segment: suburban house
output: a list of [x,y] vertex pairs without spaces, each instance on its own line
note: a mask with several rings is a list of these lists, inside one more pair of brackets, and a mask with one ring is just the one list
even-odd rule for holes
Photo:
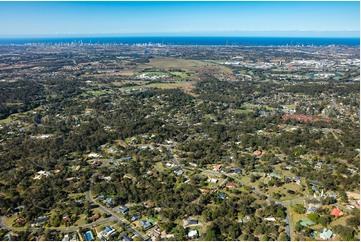
[[332,208],[331,215],[332,215],[336,217],[339,217],[343,215],[343,213],[340,209],[336,208],[334,208],[333,210]]
[[186,221],[185,225],[186,227],[191,226],[195,226],[199,225],[199,224],[198,220],[192,219],[187,221]]
[[226,186],[228,188],[234,188],[237,186],[235,184],[231,183],[227,183]]
[[181,169],[173,172],[177,175],[178,175],[178,176],[183,174],[183,169],[182,171]]
[[91,220],[94,221],[100,218],[100,214],[98,213],[88,218]]
[[70,220],[69,216],[66,214],[62,217],[62,218],[65,223],[69,222]]
[[125,231],[122,235],[123,241],[133,241],[133,239],[128,237],[127,231],[126,233]]
[[213,190],[201,189],[200,190],[202,194],[208,194],[213,192]]
[[43,177],[49,177],[47,176],[51,175],[51,173],[47,171],[43,171],[43,170],[36,173],[39,175],[37,175],[32,179],[37,180],[38,180],[42,178]]
[[139,219],[141,217],[138,215],[133,215],[131,219],[132,223],[133,222]]
[[255,155],[262,155],[262,151],[258,150],[257,150],[252,153]]
[[110,226],[106,226],[104,230],[99,233],[101,234],[98,234],[98,237],[100,238],[104,237],[102,238],[108,239],[108,237],[114,235],[116,231],[115,229]]
[[141,220],[140,222],[144,229],[147,229],[151,227],[152,225],[149,221]]
[[304,227],[311,226],[315,224],[314,222],[309,219],[305,219],[307,220],[302,220],[300,221],[300,225],[302,225]]
[[198,237],[198,231],[196,230],[190,230],[188,233],[188,238],[192,238],[190,239]]
[[274,173],[271,173],[270,176],[275,178],[282,179],[282,176],[278,174]]
[[197,167],[197,164],[192,162],[189,162],[189,164],[190,166]]
[[307,211],[307,213],[313,213],[317,212],[317,208],[313,206],[310,206]]
[[34,221],[31,225],[31,227],[37,227],[44,223],[48,220],[48,216],[43,216],[39,217],[35,220]]
[[124,214],[125,215],[129,213],[129,208],[125,206],[121,206],[118,208],[118,212]]
[[267,217],[269,218],[264,218],[264,220],[273,222],[277,220],[273,217]]
[[213,178],[208,180],[208,181],[212,183],[217,183],[218,181],[219,180]]
[[214,167],[213,171],[221,171],[222,170],[222,166],[220,165],[218,165]]
[[233,168],[229,168],[227,172],[228,173],[230,173],[242,175],[242,170],[240,168],[236,167],[231,167]]
[[63,241],[69,241],[70,239],[69,240],[69,235],[67,233],[62,240]]
[[18,217],[15,219],[15,223],[19,224],[20,225],[24,225],[26,222],[26,220],[22,217]]
[[327,240],[331,238],[333,234],[333,232],[329,229],[324,228],[322,233],[320,234],[320,238],[324,240]]
[[218,197],[220,197],[221,199],[225,199],[228,197],[224,194],[220,193],[218,193]]
[[251,220],[250,216],[246,215],[248,216],[246,216],[242,218],[238,220],[243,223],[247,223]]
[[329,197],[337,199],[337,195],[335,193],[331,192],[329,193]]
[[105,198],[107,199],[103,200],[103,204],[104,204],[108,207],[113,207],[114,206],[114,202],[113,198]]

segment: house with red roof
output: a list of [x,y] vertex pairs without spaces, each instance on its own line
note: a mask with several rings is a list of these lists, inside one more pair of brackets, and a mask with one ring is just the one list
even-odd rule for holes
[[216,165],[218,166],[215,166],[213,170],[216,171],[220,171],[222,167],[221,165]]
[[201,189],[201,193],[204,194],[212,193],[214,191],[211,190]]
[[331,215],[332,215],[336,217],[339,217],[343,215],[343,213],[340,209],[336,208],[334,208],[333,210],[332,208]]
[[262,153],[262,151],[257,150],[252,153],[255,155],[261,155]]
[[226,186],[228,188],[234,188],[237,186],[235,184],[231,183],[227,183]]

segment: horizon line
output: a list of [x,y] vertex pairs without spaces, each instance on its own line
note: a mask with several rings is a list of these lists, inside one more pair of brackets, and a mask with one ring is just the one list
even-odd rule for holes
[[136,34],[124,35],[99,34],[65,34],[63,35],[60,34],[56,35],[18,35],[4,36],[0,35],[0,39],[13,39],[11,38],[21,39],[34,38],[32,39],[53,38],[102,38],[106,37],[121,38],[144,37],[163,37],[167,38],[172,37],[210,37],[208,38],[215,37],[223,37],[234,38],[247,37],[251,38],[255,37],[260,38],[349,38],[360,39],[360,36],[327,36],[295,35],[231,35],[233,36],[225,35],[161,35],[163,34],[155,35],[145,35],[141,34],[137,35]]

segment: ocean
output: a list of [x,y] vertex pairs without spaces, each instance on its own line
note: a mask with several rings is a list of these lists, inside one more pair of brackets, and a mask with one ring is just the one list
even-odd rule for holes
[[70,43],[75,42],[79,43],[106,44],[142,44],[146,43],[172,45],[216,45],[220,46],[225,45],[252,46],[275,46],[298,45],[313,45],[317,46],[338,45],[343,45],[360,46],[360,38],[317,38],[295,37],[172,37],[150,36],[148,37],[68,37],[56,38],[52,37],[46,38],[0,38],[0,44],[17,44],[40,43],[48,43],[52,44],[59,43]]

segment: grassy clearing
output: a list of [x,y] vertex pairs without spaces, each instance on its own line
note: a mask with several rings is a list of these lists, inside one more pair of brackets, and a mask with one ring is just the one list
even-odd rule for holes
[[235,114],[248,114],[254,112],[253,110],[241,109],[238,109],[231,111]]
[[244,183],[245,185],[249,183],[250,183],[251,179],[251,178],[247,176],[244,176],[240,179],[243,185]]
[[158,57],[156,58],[152,58],[148,64],[146,65],[149,65],[155,68],[166,69],[172,68],[189,69],[196,67],[201,67],[205,65],[205,63],[201,61],[192,60],[188,60],[176,58]]
[[13,121],[12,116],[10,116],[5,119],[1,119],[0,121],[0,125],[6,125],[12,123],[14,120]]
[[291,171],[287,170],[282,170],[281,168],[282,166],[286,166],[286,164],[284,163],[282,163],[275,166],[275,172],[278,174],[282,174],[284,176],[294,176],[294,175]]
[[17,215],[13,215],[9,217],[4,216],[2,220],[5,225],[9,227],[12,227],[12,225],[14,221],[17,217]]
[[183,79],[191,76],[195,74],[195,72],[188,71],[184,72],[177,71],[173,72],[170,72],[170,74],[174,75]]
[[232,74],[233,72],[227,67],[218,64],[206,62],[195,60],[189,60],[177,58],[161,57],[155,57],[157,58],[152,58],[149,63],[145,64],[146,67],[149,66],[160,69],[169,69],[176,68],[184,70],[192,71],[196,71],[202,69],[216,69],[216,68],[223,72],[228,74]]
[[127,90],[136,90],[142,88],[151,88],[170,89],[174,89],[178,88],[182,89],[185,93],[192,95],[193,94],[192,91],[194,88],[194,86],[195,82],[185,82],[179,81],[181,82],[167,83],[151,83],[142,85],[126,87],[120,89]]
[[177,82],[175,83],[153,83],[145,85],[145,87],[153,88],[170,89],[178,88],[182,88],[186,86],[187,86],[187,82]]
[[82,227],[88,224],[87,222],[87,218],[86,215],[82,214],[78,217],[80,218],[75,222],[73,226],[80,227]]
[[289,109],[295,109],[296,107],[296,105],[282,105],[285,107]]
[[161,163],[163,162],[157,162],[156,164],[155,162],[154,169],[156,169],[158,171],[163,171],[165,169],[163,164]]
[[86,193],[85,195],[85,191],[84,193],[76,193],[68,194],[68,198],[77,199],[81,197],[85,197]]
[[331,222],[330,225],[331,228],[337,225],[347,226],[347,222],[346,220],[352,216],[344,216]]

